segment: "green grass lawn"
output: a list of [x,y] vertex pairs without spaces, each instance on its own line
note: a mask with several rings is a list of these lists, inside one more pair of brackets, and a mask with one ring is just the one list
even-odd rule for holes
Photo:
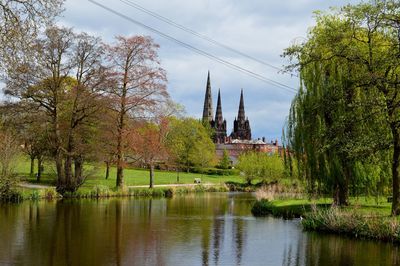
[[[111,166],[109,178],[105,180],[105,166],[100,164],[94,165],[85,165],[85,173],[87,178],[81,189],[85,189],[91,188],[96,185],[104,185],[114,189],[116,182],[116,168]],[[179,172],[179,184],[193,184],[195,178],[201,178],[203,184],[204,183],[221,184],[228,181],[236,182],[240,183],[244,181],[243,178],[237,175],[226,176],[214,175],[203,175],[196,173]],[[130,186],[149,185],[149,171],[145,169],[134,169],[128,168],[124,170],[124,182],[126,186]],[[15,169],[17,174],[28,182],[37,184],[35,177],[29,177],[30,165],[29,158],[21,157],[18,162]],[[154,179],[155,185],[173,184],[177,184],[177,172],[160,171],[156,170]],[[54,162],[46,162],[44,165],[44,172],[40,182],[40,184],[49,185],[54,185],[56,174]]]
[[[364,197],[350,197],[350,205],[342,208],[342,210],[359,213],[368,216],[389,216],[391,212],[391,203],[387,203],[387,198],[381,197],[377,203],[375,198],[362,196]],[[298,209],[299,214],[305,210],[309,210],[311,205],[315,204],[317,206],[325,206],[332,203],[332,198],[321,198],[316,200],[300,199],[273,200],[271,203],[278,209]]]

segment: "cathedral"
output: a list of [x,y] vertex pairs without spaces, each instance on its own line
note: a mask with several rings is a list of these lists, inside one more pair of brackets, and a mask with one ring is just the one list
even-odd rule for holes
[[233,125],[233,129],[232,133],[228,137],[227,132],[227,124],[225,119],[223,119],[222,111],[221,96],[220,91],[218,91],[218,95],[217,106],[216,110],[215,117],[213,117],[213,111],[212,98],[210,77],[210,73],[208,72],[207,82],[206,89],[203,112],[203,116],[202,120],[205,124],[209,123],[209,124],[214,130],[214,143],[220,144],[221,143],[232,142],[230,141],[234,139],[241,140],[251,140],[251,132],[250,123],[248,119],[245,115],[244,101],[243,92],[243,88],[241,91],[239,106],[238,115],[235,119]]
[[210,73],[208,73],[202,120],[205,125],[209,125],[214,131],[213,141],[214,141],[216,149],[216,154],[218,158],[222,158],[225,151],[227,152],[231,160],[231,164],[234,165],[242,153],[250,150],[270,154],[282,154],[282,147],[279,146],[277,140],[266,143],[265,138],[252,139],[250,123],[247,117],[246,119],[245,112],[243,90],[241,90],[239,105],[238,114],[233,123],[233,130],[230,135],[227,135],[227,123],[223,116],[222,111],[221,94],[218,90],[217,106],[215,116],[214,118],[213,113],[212,94],[211,90]]

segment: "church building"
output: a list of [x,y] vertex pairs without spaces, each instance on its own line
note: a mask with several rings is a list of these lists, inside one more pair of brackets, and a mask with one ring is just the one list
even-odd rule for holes
[[227,133],[227,122],[223,117],[221,96],[220,89],[218,92],[217,104],[215,116],[213,114],[212,95],[210,77],[210,73],[208,72],[207,82],[204,102],[202,122],[206,125],[209,125],[214,131],[213,140],[216,146],[216,155],[221,158],[224,151],[227,151],[231,159],[231,163],[235,164],[240,154],[250,150],[271,154],[279,153],[281,149],[278,145],[278,141],[273,141],[270,143],[265,142],[265,138],[252,140],[252,137],[250,123],[248,119],[245,115],[245,111],[243,89],[241,91],[239,103],[238,114],[233,123],[233,130],[229,136]]
[[235,119],[233,125],[233,130],[228,139],[227,130],[227,126],[226,121],[223,117],[222,111],[221,94],[219,89],[218,93],[217,108],[216,107],[215,119],[213,116],[213,111],[212,98],[210,78],[210,73],[208,72],[207,82],[206,89],[203,112],[203,117],[202,119],[203,123],[209,123],[214,130],[214,143],[225,143],[231,139],[246,140],[251,140],[251,131],[249,119],[245,117],[244,99],[243,94],[243,88],[241,92],[238,113],[238,115]]

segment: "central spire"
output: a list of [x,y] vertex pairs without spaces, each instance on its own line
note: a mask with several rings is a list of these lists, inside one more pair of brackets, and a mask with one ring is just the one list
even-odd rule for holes
[[244,102],[243,93],[243,89],[241,89],[240,104],[239,103],[238,118],[236,118],[240,121],[245,121],[245,115]]
[[203,113],[203,119],[202,117],[203,122],[211,122],[213,118],[212,102],[212,98],[210,80],[210,73],[208,70],[208,73],[206,89],[204,104]]
[[218,94],[217,107],[215,117],[215,121],[218,125],[218,123],[222,123],[223,121],[222,108],[220,92],[220,90],[219,88]]
[[226,139],[226,122],[223,118],[222,111],[221,96],[220,89],[218,92],[218,97],[217,106],[214,124],[213,127],[215,131],[214,132],[214,142],[217,143],[224,143]]

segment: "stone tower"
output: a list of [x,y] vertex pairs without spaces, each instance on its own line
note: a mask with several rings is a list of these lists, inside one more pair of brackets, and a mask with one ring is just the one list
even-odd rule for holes
[[218,96],[217,105],[214,123],[213,127],[215,131],[214,140],[215,143],[224,143],[227,135],[226,132],[226,120],[223,119],[222,111],[222,107],[221,100],[220,89],[218,92]]
[[242,88],[241,93],[239,106],[238,115],[236,119],[235,117],[234,124],[234,128],[232,134],[231,132],[231,137],[232,139],[251,140],[251,130],[249,121],[245,116],[244,102],[243,95],[243,90]]
[[208,70],[208,74],[207,81],[206,90],[204,102],[203,115],[202,119],[203,123],[212,123],[213,121],[213,117],[212,98],[210,80],[210,73]]

